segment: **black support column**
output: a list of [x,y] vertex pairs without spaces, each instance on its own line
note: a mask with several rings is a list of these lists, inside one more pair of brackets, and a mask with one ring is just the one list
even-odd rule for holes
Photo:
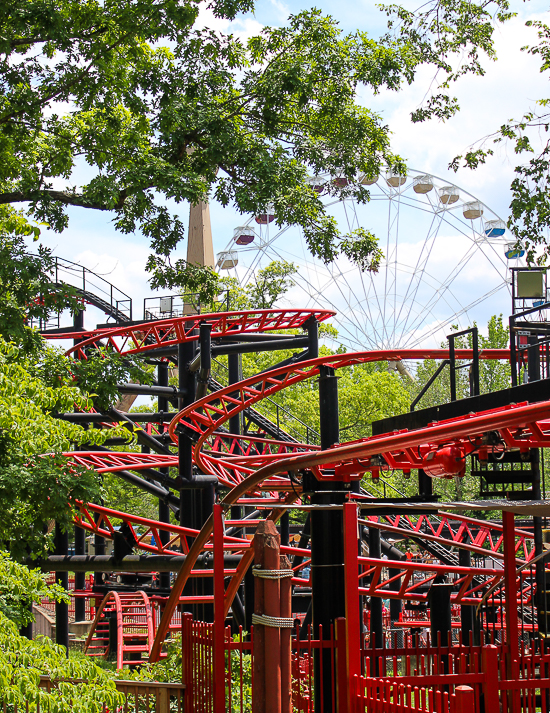
[[[85,529],[75,526],[74,531],[75,555],[86,555],[86,534]],[[86,620],[86,599],[82,597],[75,597],[75,621],[79,622]],[[75,572],[75,590],[83,591],[86,587],[86,572]],[[73,321],[74,330],[80,331],[84,331],[84,311],[82,310],[74,314]],[[79,340],[73,340],[73,344],[77,344]]]
[[[157,378],[159,386],[169,386],[169,370],[168,363],[161,361],[158,366]],[[170,509],[167,503],[163,500],[159,500],[159,522],[170,523]],[[159,580],[159,585],[161,589],[170,589],[170,573],[160,573]],[[167,398],[158,396],[158,411],[167,413],[169,409],[169,404]],[[161,544],[167,544],[170,538],[169,532],[164,531],[160,531],[159,535]],[[159,468],[160,472],[169,475],[169,468]]]
[[[324,640],[331,637],[331,626],[337,617],[345,617],[345,584],[343,558],[343,514],[341,509],[312,509],[311,514],[311,561],[312,607],[314,634],[316,638],[320,635],[320,627]],[[339,442],[338,388],[338,379],[331,367],[321,367],[319,383],[321,446],[324,450]],[[330,713],[334,710],[333,703],[335,683],[332,670],[329,650],[323,652],[322,667],[320,656],[316,656],[314,662],[315,684],[315,710]],[[322,506],[343,504],[345,497],[345,489],[342,483],[328,483],[317,482],[312,483],[314,490],[311,496],[311,503]]]
[[[65,646],[68,657],[69,639],[69,621],[68,604],[64,602],[55,602],[56,626],[56,643]],[[68,555],[68,532],[62,530],[60,526],[56,522],[55,529],[55,555]],[[68,572],[56,572],[56,583],[68,591]]]
[[[180,492],[180,526],[195,527],[194,491],[187,486],[193,482],[193,466],[192,455],[193,443],[187,435],[180,433],[178,437],[178,456],[179,474],[184,484]],[[179,400],[179,410],[195,402],[195,374],[189,370],[189,364],[195,355],[196,347],[196,341],[188,341],[178,344],[178,360],[179,390],[184,394]]]
[[[461,605],[460,609],[461,613],[461,632],[463,645],[474,645],[475,637],[474,621],[475,613],[475,607],[468,605]],[[459,566],[471,568],[471,552],[468,550],[460,548],[458,552],[459,562]]]
[[[381,598],[373,596],[370,600],[370,627],[371,647],[382,648],[383,642],[383,603]],[[369,529],[369,557],[377,559],[381,559],[381,553],[380,530],[371,526]],[[375,658],[371,663],[371,671],[374,671],[374,675],[379,676],[378,658]]]

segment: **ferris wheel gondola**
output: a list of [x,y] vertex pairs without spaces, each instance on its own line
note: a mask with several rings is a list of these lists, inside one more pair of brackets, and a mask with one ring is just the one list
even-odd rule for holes
[[[521,251],[510,251],[505,222],[480,200],[466,190],[433,175],[412,170],[405,176],[388,172],[382,176],[360,176],[356,183],[369,186],[370,201],[362,205],[353,198],[339,198],[328,194],[327,185],[338,180],[324,175],[312,177],[309,182],[324,202],[327,212],[335,217],[343,234],[363,226],[378,237],[384,257],[378,273],[362,272],[344,256],[329,265],[311,256],[299,228],[276,224],[271,215],[249,216],[219,255],[218,266],[226,265],[241,284],[246,284],[256,270],[275,260],[294,262],[299,270],[289,297],[293,303],[330,308],[339,313],[334,322],[339,332],[339,339],[349,348],[377,348],[412,347],[440,342],[455,323],[462,328],[476,320],[480,323],[494,313],[507,312],[509,300],[509,267],[520,264]],[[247,229],[246,243],[242,238]]]

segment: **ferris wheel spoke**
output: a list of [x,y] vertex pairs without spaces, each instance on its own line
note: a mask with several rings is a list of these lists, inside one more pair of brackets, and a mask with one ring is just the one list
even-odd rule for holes
[[[415,267],[411,274],[407,290],[401,304],[400,311],[396,323],[400,323],[401,314],[409,296],[410,288],[415,280],[416,286],[414,289],[414,293],[410,301],[410,306],[405,319],[404,326],[401,332],[402,336],[409,318],[412,305],[415,301],[424,277],[426,266],[431,256],[441,221],[434,226],[437,216],[434,215],[429,229],[427,237],[423,244]],[[423,251],[427,248],[427,254],[422,262]]]
[[[305,284],[299,286],[309,295],[314,296],[316,304],[322,304],[333,309],[339,314],[342,312],[341,305],[327,297],[324,283],[318,289],[305,275],[301,274],[300,281]],[[348,312],[354,311],[356,312],[361,311],[366,321],[370,320],[370,316],[365,313],[361,303],[354,305],[351,304],[342,287],[342,283],[346,280],[334,280],[334,275],[327,269],[328,275],[324,278],[329,282],[335,284],[347,308]],[[348,325],[336,316],[335,321],[348,332],[351,337],[353,334],[349,329]],[[284,260],[287,257],[272,246],[271,250],[276,258]],[[375,346],[377,342],[370,339],[371,346]],[[354,340],[361,344],[356,335]],[[339,270],[340,277],[343,277],[343,273]]]
[[[364,273],[343,258],[328,266],[312,256],[297,228],[286,226],[280,229],[273,224],[254,226],[256,235],[253,243],[241,249],[232,239],[227,249],[236,251],[242,263],[234,271],[241,284],[252,278],[255,270],[266,265],[268,260],[282,259],[295,262],[298,266],[291,299],[305,299],[310,306],[328,306],[340,313],[332,320],[339,331],[339,339],[348,346],[380,348],[416,345],[443,333],[447,325],[471,318],[469,312],[475,308],[478,319],[481,304],[505,288],[508,266],[502,248],[506,239],[499,240],[485,235],[485,222],[499,219],[485,204],[481,213],[471,221],[466,215],[465,204],[479,200],[467,191],[456,189],[457,198],[452,204],[443,202],[441,189],[450,183],[433,176],[429,179],[433,187],[429,193],[417,192],[411,178],[426,174],[410,170],[407,183],[394,188],[382,178],[369,191],[371,199],[363,205],[351,198],[327,196],[323,199],[327,212],[336,218],[343,233],[364,225],[380,236],[380,246],[386,254],[378,273]],[[480,271],[481,280],[465,282],[466,275],[473,265]],[[464,306],[464,294],[468,295],[468,305]],[[253,216],[248,219],[248,227],[255,220]],[[320,176],[321,183],[332,179]]]
[[[442,300],[446,301],[446,294],[450,292],[451,286],[458,275],[466,266],[473,256],[473,245],[466,255],[462,258],[461,262],[453,272],[452,274],[448,276],[444,283],[441,283],[440,287],[436,290],[429,303],[424,306],[424,313],[431,312],[435,305]],[[422,322],[418,324],[420,317],[416,317],[418,318],[410,324],[409,330],[419,329]]]
[[443,327],[450,325],[456,318],[460,317],[464,314],[466,314],[475,307],[496,294],[507,286],[503,283],[494,287],[493,289],[481,296],[458,311],[444,323],[441,323],[426,334],[424,334],[410,344],[410,348],[413,348],[417,346],[424,340],[432,336],[443,329]]
[[[455,268],[452,273],[448,275],[446,279],[434,293],[428,303],[423,305],[423,313],[431,312],[434,306],[443,299],[445,299],[446,293],[451,290],[451,285],[473,256],[473,250],[471,247],[467,254],[462,259],[460,265]],[[408,326],[408,331],[420,328],[418,322],[422,317],[418,317]],[[404,329],[407,328],[405,324]]]

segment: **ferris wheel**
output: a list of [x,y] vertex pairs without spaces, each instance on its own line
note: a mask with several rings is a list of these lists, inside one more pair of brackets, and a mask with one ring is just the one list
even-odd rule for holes
[[[453,325],[464,328],[476,321],[482,326],[493,313],[508,313],[510,301],[510,267],[520,265],[523,253],[514,250],[503,220],[469,192],[433,175],[411,170],[406,177],[390,173],[374,178],[360,177],[358,182],[369,186],[370,201],[364,205],[350,198],[340,199],[325,193],[330,176],[315,176],[310,181],[343,233],[363,227],[377,236],[384,258],[377,273],[363,272],[343,255],[329,265],[311,256],[300,229],[295,226],[277,227],[271,212],[249,218],[236,228],[224,250],[217,255],[217,270],[236,277],[241,285],[247,284],[257,270],[275,260],[293,262],[297,268],[293,287],[285,297],[291,304],[332,309],[338,313],[333,322],[339,333],[339,340],[351,349],[399,348],[435,345],[440,343]],[[343,186],[347,179],[336,179]]]

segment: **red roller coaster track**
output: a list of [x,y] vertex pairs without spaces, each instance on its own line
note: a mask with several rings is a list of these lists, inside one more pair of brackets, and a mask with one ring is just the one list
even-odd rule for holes
[[[486,432],[498,432],[503,448],[527,449],[550,444],[550,402],[515,405],[437,423],[421,429],[377,436],[339,445],[324,451],[312,446],[219,432],[229,419],[274,393],[319,374],[320,367],[344,368],[368,362],[448,358],[447,349],[422,350],[390,350],[333,355],[280,367],[221,389],[195,402],[175,416],[168,428],[173,441],[177,443],[177,426],[181,423],[195,431],[199,439],[194,450],[195,463],[206,473],[214,474],[230,490],[221,503],[225,509],[238,502],[251,502],[260,488],[273,494],[260,502],[273,508],[265,516],[275,521],[299,495],[299,488],[287,478],[288,472],[313,471],[317,478],[345,481],[361,478],[365,472],[379,466],[381,455],[389,469],[421,468],[425,454],[453,444],[465,455],[483,447]],[[67,352],[85,357],[85,348],[102,344],[122,354],[144,353],[197,339],[200,322],[212,323],[212,338],[302,328],[312,316],[321,321],[330,318],[331,312],[315,310],[260,310],[247,312],[192,316],[74,335],[84,340]],[[80,504],[76,523],[107,538],[114,535],[113,519],[126,522],[134,533],[136,546],[150,553],[183,555],[183,563],[163,613],[149,657],[158,660],[175,608],[183,601],[199,599],[181,596],[189,577],[204,576],[209,571],[194,569],[200,553],[213,547],[213,518],[208,520],[200,532],[145,519],[90,504]],[[436,526],[427,516],[414,517],[401,515],[380,520],[369,518],[369,525],[407,537],[416,536],[452,547],[459,546],[501,560],[502,532],[498,524],[442,514]],[[177,457],[134,453],[72,452],[66,456],[101,473],[177,466]],[[460,602],[477,603],[474,592],[490,587],[502,578],[502,570],[456,568],[455,574],[460,587],[455,599]],[[227,611],[253,557],[248,539],[224,536],[222,549],[243,554],[235,570],[228,570],[223,610]],[[413,563],[397,565],[401,598],[422,599],[418,582],[426,583],[438,574],[437,565],[423,566]],[[383,560],[363,560],[371,581],[364,593],[388,597],[387,582],[382,579]],[[533,557],[532,534],[518,531],[516,553],[519,564]],[[509,359],[509,350],[482,350],[481,359]],[[457,350],[456,359],[472,359],[472,350]],[[170,532],[169,542],[161,545],[159,534],[162,530]],[[308,556],[308,551],[292,549],[292,553]],[[231,526],[254,524],[240,520]]]
[[[309,309],[272,309],[270,310],[254,310],[239,312],[224,312],[209,314],[194,315],[143,323],[119,328],[96,330],[92,332],[71,333],[70,338],[83,340],[65,352],[86,359],[85,351],[87,347],[100,345],[107,346],[122,354],[138,354],[161,348],[172,347],[184,342],[198,340],[198,330],[201,323],[212,324],[211,338],[215,339],[221,337],[236,337],[246,334],[303,328],[309,319],[313,317],[320,322],[325,321],[335,314],[333,311]],[[67,338],[67,334],[55,334],[51,338]]]

